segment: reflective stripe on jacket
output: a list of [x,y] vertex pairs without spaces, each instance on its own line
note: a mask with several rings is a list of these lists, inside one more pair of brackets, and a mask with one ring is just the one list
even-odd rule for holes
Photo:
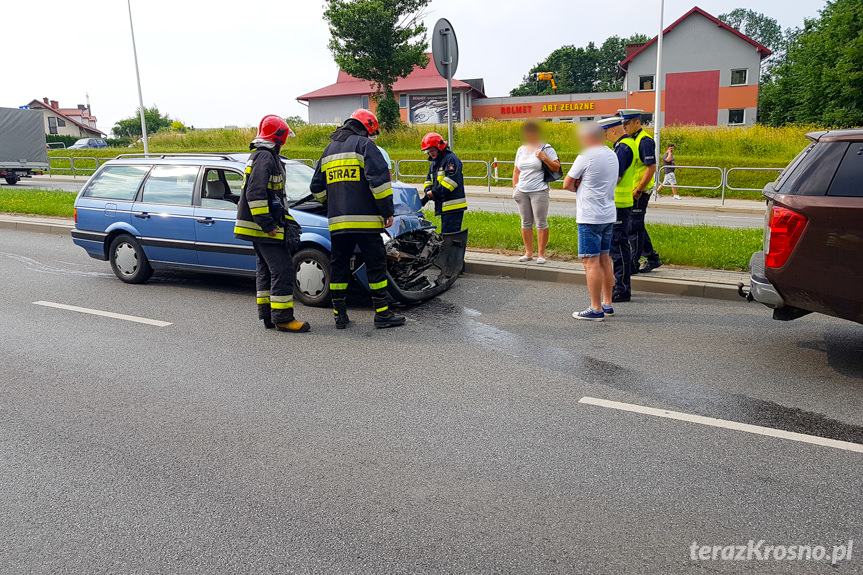
[[[283,165],[274,150],[264,149],[255,149],[250,156],[245,168],[243,187],[238,206],[234,232],[235,238],[256,242],[279,243],[284,241],[284,223],[286,219],[293,219],[286,211],[286,198],[284,188],[285,177]],[[277,232],[273,237],[268,234],[272,231]]]
[[452,151],[447,148],[434,160],[430,160],[430,167],[423,190],[432,192],[435,205],[435,214],[439,216],[444,214],[467,209],[463,176],[463,169],[462,162]]
[[331,135],[332,141],[326,148],[311,180],[310,190],[318,201],[327,202],[330,234],[347,233],[379,233],[384,230],[385,220],[394,215],[391,178],[389,168],[373,141],[368,138],[368,133],[358,121],[350,120]]

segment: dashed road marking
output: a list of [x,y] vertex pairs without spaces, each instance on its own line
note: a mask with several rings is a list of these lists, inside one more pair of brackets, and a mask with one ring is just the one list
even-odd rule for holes
[[582,397],[578,402],[585,404],[671,419],[704,425],[795,441],[860,453],[863,453],[863,444],[854,443],[765,427],[685,413],[589,397]]
[[38,301],[32,304],[83,313],[144,324],[160,327],[165,327],[173,324],[172,323],[163,321],[105,311],[69,305],[54,302]]

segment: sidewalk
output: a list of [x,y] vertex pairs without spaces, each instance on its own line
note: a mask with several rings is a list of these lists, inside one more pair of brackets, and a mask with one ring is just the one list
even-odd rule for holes
[[[748,272],[740,272],[694,268],[664,266],[650,273],[632,276],[632,289],[636,291],[685,296],[702,297],[736,301],[739,297],[737,293],[737,283],[749,284]],[[585,285],[584,267],[581,263],[573,262],[549,261],[541,266],[534,262],[518,263],[518,256],[470,250],[466,254],[466,272],[471,273],[537,281],[544,281]],[[74,224],[70,218],[31,216],[20,214],[0,214],[0,229],[9,229],[19,231],[68,235]]]

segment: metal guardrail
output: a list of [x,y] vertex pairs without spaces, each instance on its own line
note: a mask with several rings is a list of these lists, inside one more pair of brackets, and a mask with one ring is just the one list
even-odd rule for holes
[[729,177],[732,172],[752,171],[765,172],[773,171],[779,173],[780,173],[786,168],[742,167],[733,167],[731,168],[727,168],[725,172],[725,188],[729,191],[761,191],[762,188],[738,188],[730,185],[729,181]]

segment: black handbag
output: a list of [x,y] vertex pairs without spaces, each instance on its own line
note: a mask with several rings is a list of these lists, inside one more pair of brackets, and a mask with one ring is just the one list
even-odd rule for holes
[[[541,163],[544,175],[543,176],[543,182],[550,183],[556,181],[562,178],[563,174],[562,167],[558,171],[554,172],[548,167],[546,163],[541,161]],[[540,149],[545,151],[545,148],[552,148],[547,144]]]

